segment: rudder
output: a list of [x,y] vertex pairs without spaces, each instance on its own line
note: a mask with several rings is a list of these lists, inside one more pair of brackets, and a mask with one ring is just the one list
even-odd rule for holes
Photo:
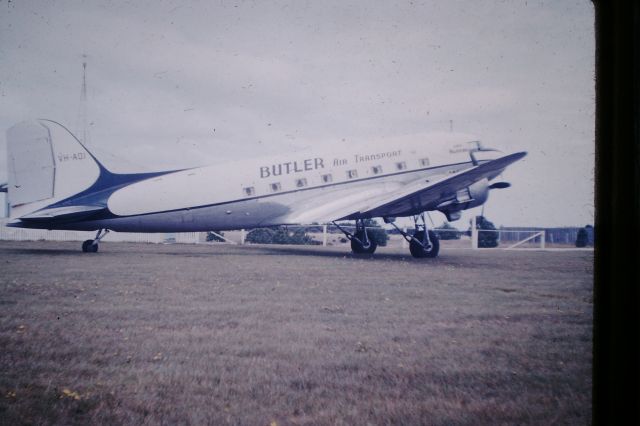
[[38,120],[20,123],[7,130],[8,167],[9,171],[8,197],[13,218],[15,209],[30,204],[41,202],[45,204],[45,200],[57,201],[67,198],[88,188],[98,179],[101,167],[99,163],[70,131],[58,123],[48,120]]

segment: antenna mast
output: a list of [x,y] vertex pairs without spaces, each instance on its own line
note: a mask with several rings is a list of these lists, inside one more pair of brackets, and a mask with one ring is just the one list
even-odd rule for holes
[[88,144],[89,140],[87,124],[87,87],[86,80],[87,58],[87,54],[82,55],[83,60],[82,64],[83,68],[83,75],[81,92],[80,105],[80,115],[79,119],[82,130],[82,143],[86,145]]

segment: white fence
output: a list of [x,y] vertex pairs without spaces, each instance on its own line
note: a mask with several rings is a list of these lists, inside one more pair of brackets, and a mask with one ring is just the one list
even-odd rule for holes
[[[21,241],[82,241],[95,238],[96,232],[81,231],[41,230],[6,227],[7,219],[0,219],[0,240]],[[498,239],[501,243],[499,249],[513,249],[525,247],[536,247],[545,250],[547,241],[545,230],[510,229],[482,230],[472,226],[471,239],[471,248],[477,249],[480,232],[493,232],[498,234]],[[145,243],[169,243],[196,244],[206,242],[207,233],[203,232],[177,233],[138,233],[116,232],[111,231],[105,237],[102,241]],[[314,238],[321,241],[323,246],[328,245],[329,225],[300,225],[287,227],[291,229],[302,228],[322,229],[311,234]],[[225,244],[245,244],[246,230],[225,232],[221,239],[225,240]],[[404,238],[400,238],[402,247],[406,247],[407,243]],[[501,241],[504,235],[511,235],[505,241]],[[433,229],[446,232],[452,229]],[[513,238],[514,233],[517,237]],[[346,225],[342,227],[351,227]]]
[[476,229],[474,233],[472,230],[472,248],[476,249],[479,248],[479,237],[480,233],[485,232],[489,233],[489,232],[497,234],[497,242],[501,242],[503,234],[508,233],[513,233],[518,232],[519,236],[514,244],[513,240],[508,240],[510,244],[506,247],[499,247],[506,250],[515,249],[526,244],[531,245],[539,246],[540,249],[546,249],[546,236],[544,230],[538,231],[531,231],[521,230],[511,231],[513,230],[506,231],[498,229],[494,230]]
[[530,234],[524,238],[519,240],[505,248],[507,250],[519,247],[526,243],[539,243],[541,249],[545,249],[545,231],[543,230],[538,231],[522,230],[490,230],[478,229],[475,215],[472,219],[471,228],[471,241],[473,249],[479,249],[479,234],[482,232],[489,232],[497,234],[499,242],[502,233],[511,233],[518,232],[518,237],[520,237],[520,233]]

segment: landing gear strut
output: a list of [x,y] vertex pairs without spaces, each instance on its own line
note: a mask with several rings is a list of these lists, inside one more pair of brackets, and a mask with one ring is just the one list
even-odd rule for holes
[[99,229],[94,240],[87,240],[83,242],[82,247],[82,252],[89,252],[93,253],[98,252],[98,245],[99,241],[107,235],[110,231],[107,229]]
[[439,240],[435,232],[427,229],[426,221],[424,212],[419,215],[414,217],[415,228],[415,232],[412,237],[399,228],[391,221],[386,218],[383,218],[386,223],[391,223],[409,243],[411,255],[416,258],[436,258],[439,252]]
[[340,229],[351,242],[351,247],[353,252],[359,254],[370,254],[374,253],[377,247],[377,242],[369,238],[363,219],[356,219],[356,229],[353,234],[347,231],[335,222],[333,224]]

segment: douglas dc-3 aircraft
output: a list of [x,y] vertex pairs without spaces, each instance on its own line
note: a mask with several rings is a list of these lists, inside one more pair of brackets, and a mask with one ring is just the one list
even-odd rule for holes
[[[238,229],[293,224],[325,223],[348,220],[355,220],[355,230],[351,232],[336,224],[351,242],[352,250],[357,253],[374,253],[377,244],[367,234],[365,219],[380,217],[397,228],[409,243],[413,257],[437,257],[440,244],[434,232],[427,229],[424,212],[440,211],[451,221],[460,219],[461,211],[484,204],[491,189],[509,187],[507,182],[490,183],[509,165],[525,156],[525,151],[506,155],[483,146],[471,136],[449,133],[434,135],[427,140],[377,146],[244,160],[211,166],[149,173],[120,174],[111,172],[65,127],[53,121],[42,119],[15,125],[7,131],[9,176],[7,188],[11,219],[7,226],[25,228],[97,231],[96,237],[81,244],[84,252],[97,252],[99,242],[110,230],[132,232],[183,232]],[[393,223],[396,217],[414,217],[416,231],[410,236]]]

